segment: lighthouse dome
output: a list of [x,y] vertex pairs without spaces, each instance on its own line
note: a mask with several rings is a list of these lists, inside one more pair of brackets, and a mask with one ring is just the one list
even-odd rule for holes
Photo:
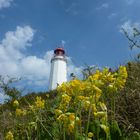
[[59,47],[55,49],[54,52],[55,55],[64,55],[65,54],[65,50],[63,48]]

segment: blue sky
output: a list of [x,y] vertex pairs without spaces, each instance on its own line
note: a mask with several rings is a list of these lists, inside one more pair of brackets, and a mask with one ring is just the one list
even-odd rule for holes
[[[21,81],[21,86],[30,87],[30,91],[35,84],[37,90],[47,90],[47,84],[49,75],[50,67],[49,63],[53,52],[52,51],[59,44],[64,44],[69,60],[68,69],[69,67],[69,73],[74,72],[78,75],[82,67],[85,63],[89,65],[96,65],[100,67],[107,66],[112,67],[116,67],[120,64],[125,64],[132,57],[132,53],[129,49],[127,40],[120,31],[120,27],[124,27],[130,34],[133,26],[140,27],[140,0],[68,0],[0,0],[0,74],[4,76],[7,75],[14,77],[23,77],[26,82],[25,86]],[[135,54],[138,51],[134,51]]]

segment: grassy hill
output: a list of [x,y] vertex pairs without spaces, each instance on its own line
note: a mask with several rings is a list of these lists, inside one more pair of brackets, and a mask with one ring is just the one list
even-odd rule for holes
[[[96,76],[89,76],[86,80],[82,81],[75,81],[75,84],[72,80],[69,84],[70,89],[65,86],[59,90],[49,92],[35,93],[31,93],[23,97],[18,98],[17,103],[15,99],[8,102],[0,106],[0,139],[15,140],[19,140],[19,138],[22,140],[48,140],[55,139],[72,140],[76,139],[80,140],[87,139],[99,140],[97,139],[128,140],[140,140],[140,74],[140,62],[129,62],[126,66],[127,71],[128,75],[124,88],[121,87],[119,82],[123,81],[123,78],[120,80],[119,74],[116,76],[116,72],[123,76],[125,75],[117,70],[113,71],[105,70],[103,72],[96,72],[92,75]],[[112,85],[112,81],[116,78],[116,86]],[[102,79],[96,79],[98,75],[102,76]],[[95,95],[94,101],[90,99]],[[65,89],[65,93],[61,92]],[[92,81],[93,77],[95,79]],[[80,85],[84,85],[83,87]]]

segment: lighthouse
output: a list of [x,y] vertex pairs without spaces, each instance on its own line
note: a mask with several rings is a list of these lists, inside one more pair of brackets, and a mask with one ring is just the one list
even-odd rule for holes
[[59,47],[54,50],[54,55],[51,60],[51,68],[50,72],[49,85],[49,90],[53,90],[57,88],[57,86],[62,84],[63,82],[67,82],[67,60],[65,54],[65,50],[63,48]]

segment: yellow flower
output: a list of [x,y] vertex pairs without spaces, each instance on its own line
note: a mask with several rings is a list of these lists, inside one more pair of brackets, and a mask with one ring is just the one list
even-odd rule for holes
[[76,122],[79,126],[81,124],[81,120],[78,118],[80,117],[76,117]]
[[110,93],[116,93],[117,92],[117,88],[121,86],[117,83],[117,78],[115,82],[115,83],[112,84],[112,83],[107,86],[107,92]]
[[20,109],[16,109],[16,114],[17,116],[21,116],[22,112],[22,110]]
[[9,131],[6,135],[5,140],[14,140],[14,139],[13,135],[11,131]]
[[95,80],[99,80],[100,76],[101,76],[101,72],[98,70],[96,70],[95,74],[94,74],[88,78],[88,80],[95,81]]
[[94,90],[98,93],[102,93],[102,90],[97,87],[98,86],[92,85],[93,90]]
[[66,120],[66,115],[65,114],[61,114],[57,119],[58,121],[62,121],[62,122]]
[[17,108],[15,114],[16,112],[16,116],[25,116],[26,114],[26,110],[22,110]]
[[93,99],[95,100],[96,98],[96,102],[100,99],[101,95],[102,94],[98,92],[97,94],[96,92],[94,96],[90,96],[90,99],[94,100]]
[[40,96],[39,98],[37,95],[35,104],[37,108],[42,109],[45,107],[45,100],[43,100]]
[[71,133],[73,132],[74,128],[74,123],[70,123],[68,126],[68,132]]
[[80,80],[76,79],[75,79],[71,81],[71,85],[72,87],[76,87],[80,86],[81,82]]
[[88,135],[89,138],[91,138],[95,135],[91,132],[89,132]]
[[36,122],[30,122],[29,125],[34,126],[36,125]]
[[109,84],[108,87],[108,89],[112,91],[114,88],[113,84]]
[[75,117],[74,113],[71,113],[69,116],[69,120],[72,121],[76,120],[75,119]]
[[81,82],[81,84],[79,88],[82,92],[83,91],[86,89],[86,85],[85,82]]
[[89,100],[89,97],[83,96],[81,96],[81,95],[77,97],[78,101],[78,102],[84,100]]
[[85,98],[85,96],[78,96],[78,98],[77,96],[78,100],[84,100]]
[[109,134],[109,127],[103,124],[101,124],[100,127],[104,130],[107,135]]
[[107,117],[107,113],[102,111],[98,112],[94,112],[94,116],[98,118]]
[[35,110],[35,109],[34,105],[29,105],[29,109],[34,112]]
[[107,115],[103,117],[100,119],[100,121],[102,124],[106,124],[107,122]]
[[37,123],[35,122],[30,122],[28,125],[32,128],[34,128],[36,131],[37,127]]
[[54,111],[56,115],[58,115],[62,114],[62,111],[59,109],[55,109]]
[[92,110],[93,112],[97,112],[97,109],[95,104],[92,104]]
[[63,102],[67,104],[70,102],[71,98],[71,97],[66,94],[63,94],[62,97],[62,102]]
[[103,102],[99,102],[99,104],[100,106],[103,111],[107,111],[107,107],[106,106]]
[[89,109],[91,103],[89,102],[91,101],[84,101],[84,107],[86,111]]
[[58,92],[62,92],[63,93],[64,92],[65,93],[67,88],[67,84],[65,83],[63,83],[57,87]]
[[113,85],[114,84],[109,84],[108,88],[112,90],[114,88]]
[[120,65],[119,70],[118,72],[120,76],[126,79],[128,75],[127,72],[126,67],[125,66],[121,66]]
[[13,105],[15,107],[19,106],[19,102],[16,100],[14,100]]

